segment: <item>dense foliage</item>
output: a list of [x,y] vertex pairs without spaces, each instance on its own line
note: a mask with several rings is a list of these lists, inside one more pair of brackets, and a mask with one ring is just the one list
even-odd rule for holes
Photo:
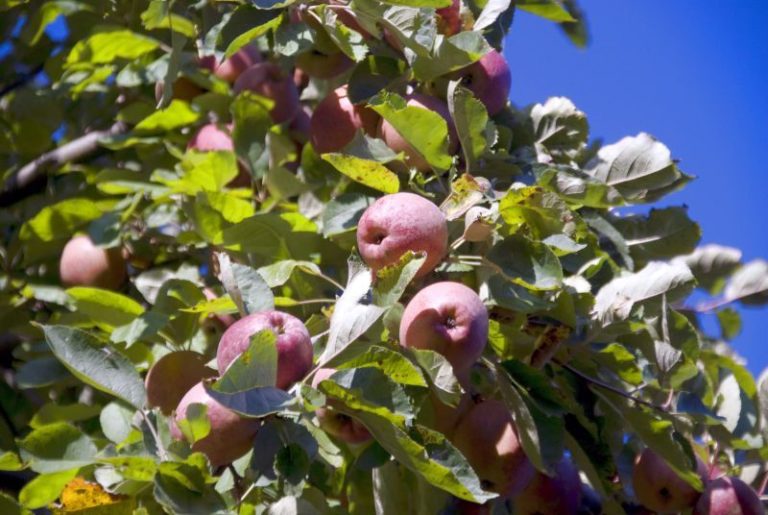
[[[590,139],[587,117],[567,98],[551,98],[524,108],[507,105],[500,48],[515,16],[537,14],[558,23],[576,45],[586,45],[588,35],[575,2],[551,0],[362,0],[321,2],[0,0],[0,33],[10,51],[0,58],[0,169],[5,181],[0,197],[0,366],[0,513],[17,513],[50,506],[62,511],[101,507],[105,513],[465,513],[479,503],[496,514],[526,512],[517,485],[502,488],[482,452],[494,424],[514,420],[515,476],[499,480],[532,484],[535,471],[568,479],[573,512],[633,513],[644,501],[634,468],[643,449],[663,458],[651,470],[667,470],[695,502],[711,481],[734,482],[737,476],[759,493],[768,474],[768,380],[756,381],[729,343],[741,331],[737,306],[768,304],[768,262],[743,262],[739,250],[713,245],[698,247],[702,231],[683,206],[649,208],[690,181],[664,144],[643,133],[606,144]],[[455,302],[469,313],[472,350],[455,353],[410,330],[432,301]],[[363,213],[382,197],[402,199],[384,218],[407,221],[417,236],[377,259],[363,249]],[[498,59],[502,78],[484,85],[480,60]],[[244,336],[220,336],[245,321],[250,325]],[[451,315],[446,322],[449,333],[465,319]],[[390,196],[407,191],[422,198]]]

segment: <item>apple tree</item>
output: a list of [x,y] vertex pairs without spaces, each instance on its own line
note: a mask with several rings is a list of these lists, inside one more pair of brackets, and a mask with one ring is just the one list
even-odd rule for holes
[[590,138],[587,116],[568,99],[556,96],[522,108],[508,103],[512,77],[501,47],[516,15],[538,15],[557,23],[576,46],[589,40],[582,12],[573,0],[332,0],[326,1],[0,0],[0,367],[0,512],[164,513],[387,514],[764,513],[760,498],[768,480],[768,379],[755,379],[730,343],[741,332],[740,307],[768,304],[768,261],[744,261],[737,249],[700,243],[701,229],[683,206],[667,205],[664,197],[691,181],[665,145],[645,132],[605,144]]

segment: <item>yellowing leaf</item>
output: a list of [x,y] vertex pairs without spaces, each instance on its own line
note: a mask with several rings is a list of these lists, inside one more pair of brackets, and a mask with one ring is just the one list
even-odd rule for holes
[[399,180],[396,174],[378,162],[360,158],[354,156],[335,153],[331,153],[320,156],[335,167],[338,171],[359,183],[387,194],[398,192],[400,187]]
[[[81,477],[74,477],[65,487],[60,496],[60,507],[51,510],[55,514],[78,513],[86,513],[90,515],[104,514],[119,515],[132,513],[135,506],[135,501],[127,496],[109,494],[98,483],[87,481]],[[95,510],[92,508],[100,508]]]

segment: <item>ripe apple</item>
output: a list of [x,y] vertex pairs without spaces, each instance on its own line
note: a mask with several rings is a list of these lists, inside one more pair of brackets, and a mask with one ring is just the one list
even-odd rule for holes
[[[205,90],[190,79],[182,76],[174,81],[172,98],[185,101],[190,102],[196,97],[205,92]],[[159,81],[155,83],[155,98],[158,103],[164,94],[164,81]]]
[[152,365],[147,374],[145,381],[148,405],[159,408],[163,414],[168,415],[176,408],[183,397],[191,388],[204,379],[214,377],[217,373],[212,369],[206,366],[206,361],[202,355],[193,351],[183,350],[169,353],[162,357]]
[[[213,123],[210,123],[202,126],[189,142],[187,148],[203,152],[208,151],[234,151],[234,144],[231,136],[232,124],[227,125],[226,130]],[[228,183],[228,186],[235,187],[248,187],[251,183],[251,176],[246,167],[239,161],[238,166],[239,172],[237,176]]]
[[428,404],[425,408],[431,410],[432,427],[450,439],[453,435],[456,427],[462,416],[474,405],[470,395],[466,393],[462,395],[457,406],[453,407],[443,403],[432,391],[428,396]]
[[533,480],[513,499],[515,515],[577,515],[580,504],[582,487],[578,471],[568,459],[563,458],[556,466],[553,477],[537,472]]
[[[663,513],[672,513],[681,511],[694,505],[701,494],[676,474],[673,470],[661,456],[648,447],[637,457],[633,470],[633,486],[636,497],[642,505],[655,511]],[[697,458],[697,471],[702,478],[706,477],[706,468],[703,462]]]
[[482,354],[487,342],[488,330],[488,315],[487,310],[475,291],[460,283],[447,281],[433,284],[419,291],[407,305],[402,315],[399,334],[401,345],[408,347],[433,350],[443,355],[451,364],[457,376],[461,379]]
[[325,53],[316,49],[312,49],[302,53],[297,56],[295,61],[296,67],[302,70],[310,77],[321,79],[330,79],[339,75],[349,70],[355,63],[350,59],[341,51],[336,51],[332,53]]
[[[379,137],[394,151],[405,153],[408,165],[420,171],[426,171],[432,169],[424,157],[412,146],[400,134],[389,122],[382,118],[378,130]],[[444,119],[448,125],[449,139],[448,152],[451,154],[455,153],[458,147],[458,138],[447,105],[437,98],[419,93],[412,93],[406,97],[407,105],[434,111]]]
[[525,454],[519,440],[509,411],[501,401],[490,399],[473,406],[460,421],[454,434],[453,443],[461,451],[480,478],[483,488],[506,497],[511,497],[522,491],[534,477],[535,470]]
[[215,56],[211,55],[205,56],[200,59],[200,65],[204,68],[208,69],[218,77],[230,83],[234,83],[239,76],[248,68],[253,65],[262,62],[262,57],[260,51],[255,47],[251,45],[246,45],[238,50],[231,56],[219,64]]
[[291,74],[284,73],[278,65],[270,62],[261,62],[253,65],[240,74],[233,86],[233,90],[236,94],[244,90],[249,90],[274,101],[274,105],[270,113],[274,122],[279,124],[289,121],[295,116],[299,108],[299,94]]
[[475,96],[485,105],[489,115],[493,116],[499,112],[507,105],[511,84],[511,74],[507,63],[502,54],[495,50],[491,50],[478,61],[450,75],[453,79],[461,79],[464,86],[471,90]]
[[[333,410],[338,401],[329,399],[327,407],[323,407],[316,410],[316,414],[320,425],[326,432],[348,443],[355,444],[363,443],[368,441],[372,438],[368,430],[363,424],[347,415]],[[330,368],[321,368],[315,373],[312,383],[312,388],[317,388],[320,382],[329,378],[337,370]]]
[[277,338],[276,342],[278,357],[276,388],[286,389],[306,375],[312,366],[313,354],[313,349],[309,333],[303,323],[294,316],[277,311],[266,311],[251,314],[239,320],[230,326],[221,337],[217,351],[217,361],[219,372],[223,373],[236,358],[249,347],[251,336],[262,330],[268,329],[273,331]]
[[426,259],[416,276],[424,276],[434,269],[446,254],[448,243],[447,223],[444,215],[437,206],[425,198],[411,193],[402,192],[383,196],[367,208],[358,222],[357,233],[358,249],[363,260],[374,272],[386,266],[394,263],[409,250],[416,252],[422,251],[426,253]]
[[204,387],[202,382],[197,382],[183,397],[179,403],[170,425],[171,434],[175,439],[180,440],[185,438],[178,426],[178,422],[186,417],[187,409],[190,404],[204,404],[207,409],[206,415],[210,423],[210,431],[208,435],[192,445],[192,450],[204,453],[208,458],[212,466],[216,467],[230,463],[248,452],[252,446],[253,440],[259,428],[260,422],[256,419],[242,417],[225,407],[209,396]]
[[78,286],[95,287],[111,290],[119,289],[127,278],[125,258],[120,248],[111,248],[107,249],[96,246],[88,235],[78,235],[69,240],[64,248],[60,259],[59,268],[61,283],[68,287]]
[[436,9],[438,31],[442,34],[449,36],[453,35],[461,31],[462,20],[460,14],[460,0],[452,0],[452,6]]
[[361,129],[370,135],[375,134],[379,119],[378,115],[372,110],[364,106],[356,105],[351,102],[348,96],[347,86],[344,85],[329,93],[316,107],[312,115],[310,123],[310,140],[316,152],[320,154],[339,151],[352,141],[357,131]]
[[723,476],[709,481],[703,493],[696,504],[692,515],[762,515],[766,513],[758,495],[751,487],[736,477]]

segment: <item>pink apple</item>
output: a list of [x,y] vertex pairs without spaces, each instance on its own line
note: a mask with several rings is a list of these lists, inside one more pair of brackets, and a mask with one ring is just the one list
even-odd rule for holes
[[155,362],[149,370],[145,379],[148,406],[158,407],[164,415],[169,415],[179,404],[184,395],[194,386],[204,379],[214,377],[217,373],[212,369],[207,367],[205,358],[197,352],[186,350],[181,350],[168,353]]
[[320,154],[339,151],[351,142],[358,130],[362,130],[369,134],[373,134],[379,118],[375,112],[364,106],[353,104],[348,97],[346,84],[329,93],[317,106],[312,115],[310,125],[310,140],[316,152]]
[[460,379],[467,374],[469,370],[482,354],[487,342],[488,332],[488,314],[484,305],[475,291],[460,283],[447,281],[433,284],[419,291],[407,305],[402,315],[399,334],[400,344],[406,347],[432,350],[441,354],[450,362],[456,374]]
[[238,77],[248,68],[254,64],[262,62],[262,57],[260,51],[255,47],[251,45],[246,45],[238,50],[231,56],[219,64],[215,56],[211,55],[205,56],[200,59],[200,63],[201,67],[208,69],[221,79],[231,83],[235,82]]
[[210,424],[210,430],[209,434],[192,445],[192,450],[204,453],[214,467],[228,464],[247,453],[251,448],[260,424],[259,420],[251,418],[245,418],[230,410],[209,396],[201,382],[193,386],[184,396],[179,403],[169,428],[174,439],[180,440],[184,438],[182,433],[178,426],[179,421],[186,418],[189,405],[194,403],[206,405],[207,410],[206,414]]
[[111,290],[117,290],[125,281],[127,276],[125,256],[120,248],[111,248],[107,249],[96,246],[88,235],[78,235],[69,240],[64,248],[60,259],[59,268],[60,277],[62,284],[68,287],[78,286],[95,287]]
[[[234,144],[231,136],[232,124],[227,125],[226,130],[213,123],[209,123],[201,127],[189,142],[187,148],[203,152],[210,151],[234,151]],[[231,187],[248,187],[251,183],[251,176],[244,164],[238,160],[238,166],[239,172],[237,176],[227,184]]]
[[[336,400],[329,400],[327,407],[323,407],[316,410],[316,414],[320,425],[326,432],[348,443],[355,444],[363,443],[368,441],[372,438],[366,427],[361,423],[347,415],[339,412],[334,409],[337,404]],[[312,388],[317,388],[320,382],[329,378],[337,370],[330,368],[321,368],[315,373],[312,383]]]
[[309,333],[303,323],[294,316],[277,311],[266,311],[251,314],[239,320],[230,326],[221,337],[217,351],[217,362],[219,371],[221,375],[237,357],[249,347],[251,336],[260,331],[269,329],[274,332],[277,338],[276,342],[278,357],[276,388],[287,389],[295,382],[303,378],[309,371],[312,365],[313,355],[313,349]]
[[442,260],[447,251],[448,239],[447,223],[445,217],[438,207],[430,201],[416,194],[402,192],[383,196],[366,209],[359,221],[357,229],[357,239],[358,249],[363,260],[374,272],[386,266],[397,262],[402,255],[409,251],[426,253],[426,259],[416,276],[424,276],[434,269]]
[[[378,131],[380,136],[393,151],[405,153],[408,165],[420,171],[430,170],[431,166],[421,154],[403,138],[391,124],[382,118]],[[447,122],[449,135],[448,150],[449,155],[455,153],[458,147],[458,138],[447,105],[437,98],[419,93],[412,93],[406,97],[407,105],[433,111],[440,115]]]
[[699,499],[693,511],[693,515],[764,515],[766,512],[758,495],[751,487],[736,477],[725,476],[709,481],[704,492]]
[[309,50],[298,55],[296,59],[296,67],[304,71],[310,77],[322,79],[330,79],[339,75],[349,70],[355,63],[342,52],[338,51],[328,54],[315,50]]
[[491,50],[478,61],[450,75],[451,79],[461,78],[464,86],[471,90],[475,96],[485,105],[489,115],[493,116],[499,112],[507,105],[511,84],[511,74],[507,63],[502,54],[495,50]]
[[[639,454],[634,465],[632,477],[635,494],[640,504],[652,510],[664,513],[678,512],[691,507],[695,504],[701,494],[679,476],[675,472],[660,455],[647,447],[643,452]],[[699,475],[704,479],[707,475],[706,467],[702,461],[697,458],[697,466]]]
[[274,105],[270,113],[275,123],[282,123],[290,121],[296,114],[299,108],[299,94],[291,74],[286,73],[276,64],[269,62],[263,62],[252,65],[241,74],[234,83],[233,90],[236,94],[245,90],[252,91],[259,95],[273,100]]
[[576,515],[580,506],[582,487],[578,471],[569,460],[564,458],[555,468],[553,476],[549,476],[537,471],[534,479],[513,499],[515,515]]

